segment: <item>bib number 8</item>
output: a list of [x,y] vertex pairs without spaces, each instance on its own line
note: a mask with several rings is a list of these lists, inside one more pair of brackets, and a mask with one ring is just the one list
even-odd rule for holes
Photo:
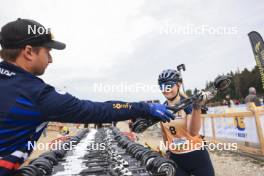
[[175,127],[171,126],[170,125],[169,129],[172,135],[176,135],[176,131]]

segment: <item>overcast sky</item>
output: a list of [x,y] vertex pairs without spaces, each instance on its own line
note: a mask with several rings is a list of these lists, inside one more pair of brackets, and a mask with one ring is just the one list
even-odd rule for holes
[[[2,0],[0,8],[0,26],[19,17],[35,20],[50,28],[56,39],[67,44],[66,50],[60,51],[52,51],[54,62],[48,68],[43,78],[47,83],[64,90],[80,98],[101,101],[116,99],[131,101],[154,99],[162,99],[160,92],[150,89],[152,85],[156,85],[158,75],[163,69],[174,68],[178,65],[184,63],[187,69],[183,74],[185,89],[203,88],[207,80],[212,80],[219,74],[246,68],[251,69],[255,66],[255,62],[247,34],[254,29],[264,36],[264,0],[258,0],[187,0],[76,0],[47,0],[43,1],[31,0]],[[121,90],[109,90],[110,85],[123,86]],[[97,86],[104,86],[105,92],[94,87]],[[134,88],[138,85],[138,90],[124,90],[129,87]],[[147,89],[140,88],[143,84]]]

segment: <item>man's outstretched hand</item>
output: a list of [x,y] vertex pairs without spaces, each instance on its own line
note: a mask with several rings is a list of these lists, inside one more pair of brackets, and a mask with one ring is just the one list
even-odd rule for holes
[[150,110],[150,112],[151,118],[165,122],[170,122],[171,119],[174,119],[174,115],[169,111],[167,110],[166,105],[154,103],[153,104],[149,104]]

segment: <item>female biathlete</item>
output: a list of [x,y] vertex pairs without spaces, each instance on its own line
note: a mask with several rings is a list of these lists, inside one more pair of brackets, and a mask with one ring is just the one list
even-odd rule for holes
[[[175,114],[175,119],[167,123],[161,123],[162,134],[163,136],[164,142],[168,148],[168,154],[169,158],[173,160],[177,163],[178,167],[177,166],[176,176],[188,176],[192,175],[197,176],[214,176],[214,169],[211,162],[208,151],[204,148],[202,146],[203,141],[199,134],[201,126],[201,106],[204,105],[207,100],[208,95],[206,91],[202,93],[203,100],[198,101],[193,103],[193,105]],[[170,70],[165,70],[159,75],[158,82],[164,96],[165,96],[167,105],[172,106],[178,103],[182,100],[187,97],[180,89],[182,81],[180,73],[176,70],[172,70],[168,69]]]

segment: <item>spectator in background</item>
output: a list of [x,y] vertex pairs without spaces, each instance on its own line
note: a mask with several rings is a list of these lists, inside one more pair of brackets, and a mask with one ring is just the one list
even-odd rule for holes
[[229,107],[233,106],[234,104],[233,100],[230,98],[230,95],[226,95],[225,100],[223,100],[223,105],[227,105]]
[[259,98],[261,105],[263,105],[263,97],[261,97]]
[[235,100],[235,105],[240,105],[240,100]]
[[60,129],[60,134],[64,136],[69,134],[69,132],[70,132],[68,127],[67,126],[63,126],[61,130]]
[[254,102],[256,106],[261,106],[261,103],[259,99],[256,95],[256,89],[254,87],[250,87],[249,90],[249,96],[248,94],[246,98],[245,99],[245,101],[246,105],[247,103]]

